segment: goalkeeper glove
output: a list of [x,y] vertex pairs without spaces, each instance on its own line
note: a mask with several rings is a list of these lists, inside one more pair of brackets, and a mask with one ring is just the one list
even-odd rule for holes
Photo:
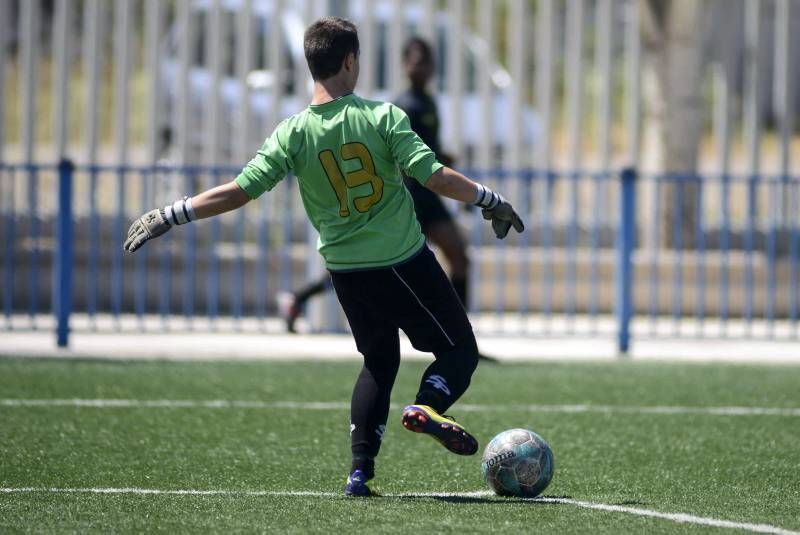
[[129,229],[127,237],[123,247],[125,251],[134,252],[142,246],[146,241],[164,234],[173,226],[187,223],[196,219],[191,202],[191,198],[186,197],[162,208],[152,210],[144,214],[132,223]]
[[524,229],[524,225],[520,217],[514,210],[511,204],[500,195],[482,185],[478,184],[477,194],[474,204],[481,207],[484,219],[491,221],[492,227],[497,238],[501,239],[505,238],[512,226],[520,234]]

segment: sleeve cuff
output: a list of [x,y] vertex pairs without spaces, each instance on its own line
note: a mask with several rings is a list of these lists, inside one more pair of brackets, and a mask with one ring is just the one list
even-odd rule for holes
[[251,200],[258,198],[265,191],[262,185],[248,176],[248,175],[245,169],[235,178],[235,183],[243,190],[247,193]]
[[436,171],[437,171],[445,166],[434,158],[428,160],[424,160],[413,166],[412,169],[408,170],[408,174],[416,179],[420,184],[424,185]]

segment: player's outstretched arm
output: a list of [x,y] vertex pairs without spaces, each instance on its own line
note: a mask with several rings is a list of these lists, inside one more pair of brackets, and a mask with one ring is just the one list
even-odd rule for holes
[[474,204],[481,207],[483,216],[486,220],[490,220],[496,236],[501,239],[505,238],[512,226],[518,233],[524,230],[523,222],[510,203],[501,196],[483,185],[474,182],[460,173],[448,167],[442,167],[434,173],[425,184],[427,188],[436,193],[467,203]]
[[191,198],[186,197],[162,208],[151,210],[135,220],[130,227],[124,246],[125,251],[133,252],[140,248],[146,241],[164,234],[173,226],[188,223],[197,219],[201,219],[221,214],[238,208],[250,201],[249,195],[233,181],[205,191]]

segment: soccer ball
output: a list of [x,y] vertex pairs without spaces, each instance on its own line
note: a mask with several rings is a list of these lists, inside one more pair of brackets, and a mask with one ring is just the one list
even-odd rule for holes
[[483,455],[481,466],[484,478],[491,489],[500,496],[534,497],[543,492],[552,479],[554,468],[554,461],[551,449],[547,442],[535,432],[519,428],[504,431],[494,437],[487,446]]

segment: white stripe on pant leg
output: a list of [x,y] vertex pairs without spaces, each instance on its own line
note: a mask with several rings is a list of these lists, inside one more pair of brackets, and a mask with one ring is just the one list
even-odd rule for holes
[[393,266],[392,270],[397,277],[403,284],[411,293],[417,301],[422,308],[427,312],[436,324],[447,339],[451,346],[456,346],[438,321],[433,314],[421,301],[410,286],[409,286],[399,274]]

